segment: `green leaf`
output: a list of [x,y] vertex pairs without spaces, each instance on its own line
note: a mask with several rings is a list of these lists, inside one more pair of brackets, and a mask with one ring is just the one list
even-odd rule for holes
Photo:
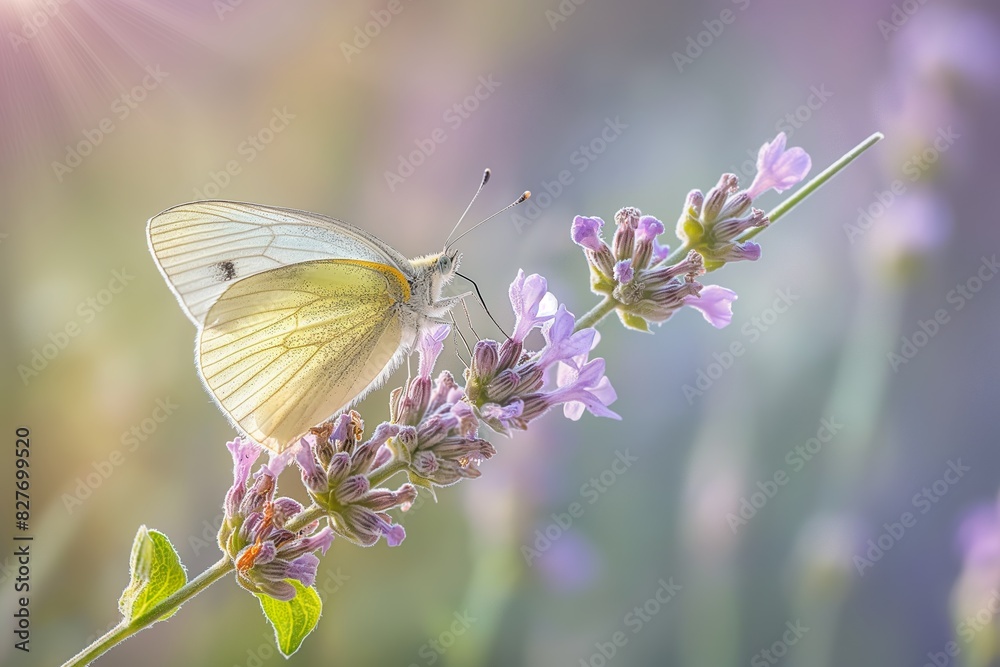
[[263,594],[256,594],[260,602],[262,610],[274,629],[277,646],[283,655],[287,658],[296,652],[304,640],[316,627],[322,611],[322,602],[315,588],[305,586],[295,579],[286,579],[296,589],[296,595],[292,600],[285,602]]
[[[187,575],[175,549],[165,534],[149,529],[144,525],[139,528],[132,547],[130,562],[130,581],[120,597],[119,608],[126,622],[130,623],[145,614],[158,603],[171,595],[187,583]],[[163,620],[176,612],[176,608],[155,620]]]
[[650,332],[647,321],[640,316],[617,309],[616,311],[624,326],[630,329],[645,332]]

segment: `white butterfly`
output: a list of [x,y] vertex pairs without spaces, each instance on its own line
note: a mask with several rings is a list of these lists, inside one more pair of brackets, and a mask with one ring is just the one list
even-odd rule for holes
[[410,260],[382,241],[361,229],[322,215],[297,210],[228,201],[203,201],[172,207],[148,220],[147,234],[150,250],[166,281],[197,328],[195,361],[201,378],[218,405],[247,436],[279,454],[311,428],[368,394],[394,371],[425,329],[438,324],[465,295],[442,298],[441,291],[454,277],[460,257],[450,250]]

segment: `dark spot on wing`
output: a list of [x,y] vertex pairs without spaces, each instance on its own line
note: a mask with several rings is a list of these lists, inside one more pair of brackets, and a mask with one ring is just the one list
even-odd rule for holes
[[220,280],[225,281],[232,281],[236,276],[236,270],[233,261],[226,260],[217,264],[216,267]]

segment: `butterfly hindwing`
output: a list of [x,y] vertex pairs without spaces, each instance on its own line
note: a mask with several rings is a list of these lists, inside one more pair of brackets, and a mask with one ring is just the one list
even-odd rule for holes
[[198,358],[201,376],[218,403],[251,438],[273,450],[281,451],[309,428],[325,420],[373,388],[399,364],[402,333],[398,306],[410,297],[407,279],[397,270],[382,264],[350,260],[320,260],[279,267],[229,284],[207,312],[198,342]]

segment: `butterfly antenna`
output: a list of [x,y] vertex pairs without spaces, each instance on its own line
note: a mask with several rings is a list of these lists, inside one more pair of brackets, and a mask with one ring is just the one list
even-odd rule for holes
[[486,218],[473,226],[445,245],[446,250],[455,244],[462,238],[482,225],[513,207],[522,203],[528,199],[531,195],[530,191],[525,191],[518,199],[507,206]]
[[505,338],[510,338],[503,328],[495,319],[490,312],[486,303],[476,282],[470,278],[456,271],[456,275],[470,282],[475,289],[477,295],[487,314],[496,327],[504,334]]
[[482,180],[472,199],[454,227],[445,243],[446,249],[449,245],[449,242],[451,238],[459,228],[461,224],[482,190],[489,180],[491,175],[491,171],[488,167],[484,172]]

